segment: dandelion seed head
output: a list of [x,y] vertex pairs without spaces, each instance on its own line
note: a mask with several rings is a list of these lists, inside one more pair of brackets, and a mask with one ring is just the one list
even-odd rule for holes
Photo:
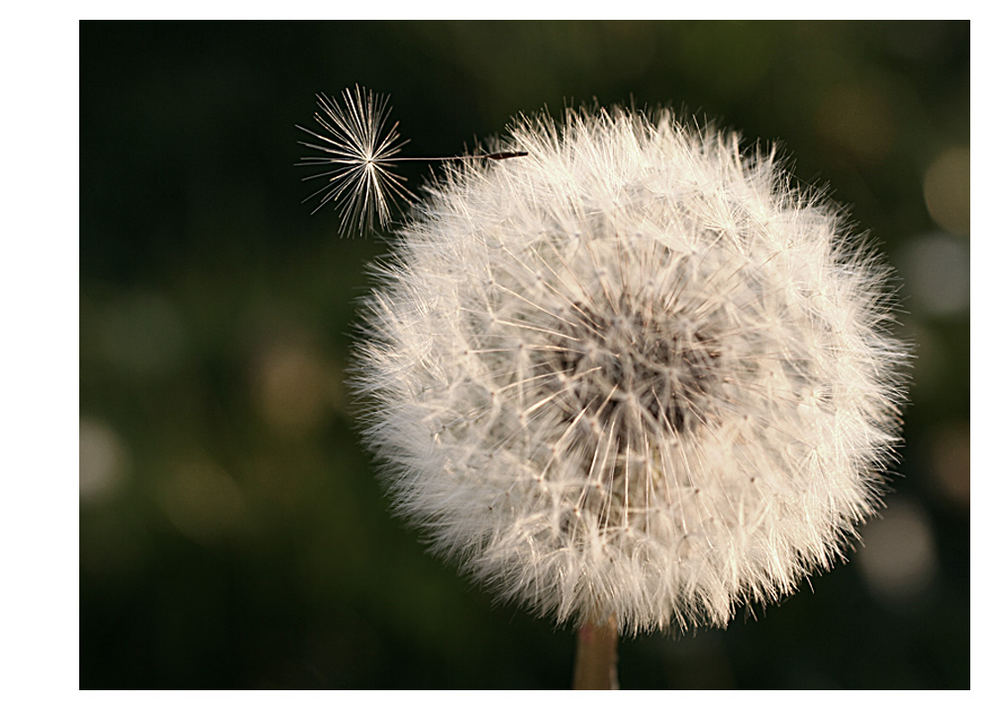
[[394,254],[376,266],[378,285],[365,305],[364,337],[357,351],[355,387],[366,400],[365,437],[384,463],[384,477],[396,510],[424,532],[431,547],[501,596],[562,622],[580,623],[614,614],[624,632],[727,624],[740,604],[772,602],[793,591],[805,576],[841,560],[859,525],[876,508],[898,433],[906,349],[889,334],[893,305],[883,286],[889,273],[872,250],[843,228],[840,212],[817,195],[796,189],[772,152],[742,149],[735,135],[711,128],[689,129],[665,113],[655,117],[617,109],[568,113],[562,126],[546,116],[520,119],[501,148],[528,156],[503,163],[466,162],[448,167],[400,231]]

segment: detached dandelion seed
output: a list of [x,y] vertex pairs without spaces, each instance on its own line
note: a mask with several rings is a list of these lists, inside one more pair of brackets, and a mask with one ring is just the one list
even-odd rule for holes
[[318,197],[320,201],[313,213],[331,201],[335,202],[342,211],[341,234],[355,225],[360,231],[371,230],[376,220],[381,227],[389,221],[390,204],[400,200],[409,203],[414,197],[404,184],[405,179],[391,171],[395,168],[393,159],[407,142],[398,133],[398,122],[388,125],[389,113],[388,96],[381,96],[356,85],[353,91],[345,89],[341,95],[342,103],[337,103],[324,94],[317,94],[318,109],[313,118],[325,132],[319,133],[301,126],[296,126],[320,143],[300,141],[301,145],[318,151],[319,155],[302,157],[297,166],[333,166],[330,170],[307,176],[304,180],[326,179],[324,184],[303,201]]
[[389,223],[392,207],[400,203],[412,204],[416,196],[405,186],[406,178],[394,173],[397,163],[411,161],[452,161],[476,158],[499,160],[524,156],[523,152],[503,152],[486,154],[437,157],[403,157],[398,154],[409,141],[402,138],[398,131],[398,121],[389,126],[389,97],[355,85],[354,90],[344,89],[340,104],[321,93],[317,95],[318,110],[313,117],[323,132],[317,132],[301,126],[295,126],[319,142],[299,141],[300,145],[318,151],[317,155],[302,157],[296,167],[332,166],[332,169],[306,176],[303,180],[323,180],[323,185],[302,201],[320,198],[313,214],[332,201],[341,213],[340,234],[346,233],[353,227],[363,234],[372,230],[374,226],[384,227]]
[[772,602],[792,592],[807,574],[832,567],[855,538],[857,527],[877,506],[899,431],[906,349],[889,334],[893,303],[883,289],[888,272],[872,251],[844,230],[838,210],[817,196],[795,189],[771,151],[743,151],[734,133],[684,127],[666,112],[651,120],[640,112],[614,110],[568,111],[562,127],[546,116],[519,120],[502,149],[528,157],[507,162],[465,161],[449,167],[399,231],[394,255],[375,266],[378,286],[365,305],[365,337],[357,349],[355,387],[367,401],[366,440],[384,462],[384,478],[396,511],[424,531],[434,552],[458,562],[468,575],[534,612],[585,629],[618,627],[625,633],[726,625],[741,604]]

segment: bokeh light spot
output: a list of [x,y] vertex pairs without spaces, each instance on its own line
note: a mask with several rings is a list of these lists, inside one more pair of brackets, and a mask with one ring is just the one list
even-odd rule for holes
[[140,378],[162,374],[176,366],[187,347],[188,340],[185,326],[173,305],[163,295],[152,293],[140,293],[131,295],[111,305],[100,324],[100,346],[105,359],[120,371]]
[[888,102],[882,92],[872,87],[850,84],[835,87],[828,91],[822,100],[816,114],[817,131],[838,151],[846,151],[851,157],[873,163],[879,162],[884,158],[892,144],[895,132]]
[[81,503],[92,503],[106,499],[119,485],[122,481],[129,457],[124,443],[114,430],[104,422],[85,416],[80,419],[79,446],[80,465],[79,478]]
[[198,542],[211,543],[238,532],[246,519],[246,507],[244,497],[237,483],[226,471],[207,459],[198,459],[176,464],[159,486],[159,501],[166,515],[182,534]]
[[931,461],[934,480],[943,496],[952,503],[967,509],[970,501],[970,431],[967,423],[963,425],[945,426],[935,432],[931,445]]
[[924,196],[928,211],[937,224],[954,235],[968,235],[970,228],[970,150],[966,147],[952,147],[939,154],[927,169],[924,178]]
[[333,402],[338,400],[337,379],[320,357],[308,348],[290,343],[284,343],[268,347],[257,360],[254,372],[256,403],[259,414],[274,433],[284,436],[295,436],[310,433],[317,427]]
[[937,554],[930,522],[923,508],[911,501],[897,499],[890,501],[883,517],[870,522],[863,531],[864,546],[859,555],[860,567],[865,580],[874,594],[886,603],[911,602],[920,597],[927,589],[937,569]]
[[905,287],[911,296],[913,308],[935,316],[950,316],[968,311],[970,296],[970,257],[967,245],[947,234],[935,233],[908,240],[899,257],[899,266]]

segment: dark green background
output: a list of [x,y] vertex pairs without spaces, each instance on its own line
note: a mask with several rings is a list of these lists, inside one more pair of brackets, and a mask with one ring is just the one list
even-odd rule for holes
[[[310,124],[314,95],[358,83],[389,94],[411,155],[449,154],[502,129],[511,114],[589,101],[661,104],[715,118],[753,138],[778,139],[796,159],[796,175],[810,184],[828,184],[903,271],[903,332],[919,346],[900,472],[887,511],[908,510],[932,543],[917,579],[880,592],[857,559],[817,578],[784,603],[741,616],[727,629],[678,638],[655,634],[621,643],[620,679],[625,688],[962,688],[969,684],[968,307],[942,311],[909,296],[928,268],[905,273],[921,235],[933,234],[967,255],[967,222],[938,226],[925,206],[924,174],[942,152],[969,144],[969,23],[187,23],[83,22],[81,26],[81,503],[80,556],[81,686],[90,688],[565,688],[571,679],[574,634],[500,605],[423,551],[416,536],[390,515],[358,437],[343,384],[357,299],[370,286],[363,265],[389,247],[384,240],[339,239],[332,209],[310,217],[294,123]],[[427,169],[409,164],[410,181],[418,186]]]

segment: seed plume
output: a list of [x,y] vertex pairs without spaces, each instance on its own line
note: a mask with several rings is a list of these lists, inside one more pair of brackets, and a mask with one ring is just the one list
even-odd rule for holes
[[340,234],[345,234],[353,228],[360,234],[370,232],[375,226],[384,227],[389,223],[393,205],[412,204],[416,196],[405,186],[406,178],[394,172],[398,163],[456,161],[479,158],[497,161],[526,156],[521,150],[439,157],[404,157],[399,154],[409,140],[404,140],[398,132],[398,121],[389,124],[391,109],[388,95],[378,94],[355,84],[354,90],[344,89],[339,103],[322,93],[317,94],[317,108],[314,117],[322,132],[299,126],[295,126],[319,142],[299,141],[301,145],[319,153],[303,157],[295,166],[331,168],[306,176],[303,180],[322,180],[322,186],[302,201],[319,198],[313,214],[332,201],[341,214]]

